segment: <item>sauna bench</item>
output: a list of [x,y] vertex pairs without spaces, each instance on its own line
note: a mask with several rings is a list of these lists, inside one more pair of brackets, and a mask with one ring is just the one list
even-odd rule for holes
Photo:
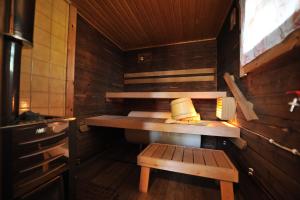
[[141,167],[140,181],[139,190],[142,192],[147,192],[148,188],[150,169],[158,169],[180,173],[191,175],[219,180],[220,182],[222,200],[234,200],[233,187],[233,183],[238,181],[238,171],[227,156],[222,150],[217,150],[198,148],[185,147],[176,145],[162,144],[154,143],[147,146],[137,157],[137,162]]
[[101,115],[103,116],[90,117],[85,119],[86,125],[91,126],[111,127],[116,128],[132,129],[141,130],[153,131],[174,133],[191,134],[202,135],[215,136],[235,138],[240,138],[240,129],[228,123],[220,121],[207,121],[203,120],[198,124],[194,125],[188,124],[190,125],[182,124],[169,124],[165,123],[165,119],[152,118],[134,117],[123,116],[115,115]]
[[106,92],[106,98],[107,100],[116,99],[174,99],[187,97],[193,99],[216,99],[222,97],[226,97],[227,93],[224,91],[215,91],[213,92]]

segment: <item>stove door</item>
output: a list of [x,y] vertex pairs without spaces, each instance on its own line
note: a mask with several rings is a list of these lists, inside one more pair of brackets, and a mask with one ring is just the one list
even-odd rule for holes
[[40,199],[47,200],[64,200],[64,185],[63,178],[60,176],[57,177],[49,181],[30,192],[19,198],[19,199],[26,200],[42,200]]

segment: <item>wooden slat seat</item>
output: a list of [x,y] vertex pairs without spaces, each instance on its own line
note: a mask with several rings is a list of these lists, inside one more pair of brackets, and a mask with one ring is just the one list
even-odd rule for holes
[[106,98],[107,100],[112,99],[159,99],[174,99],[187,97],[193,99],[216,99],[222,97],[226,97],[227,95],[228,94],[224,91],[213,91],[209,92],[106,92]]
[[141,130],[153,131],[164,132],[177,133],[188,134],[205,135],[226,137],[230,137],[239,138],[240,136],[240,129],[237,127],[225,122],[217,121],[210,121],[202,120],[197,124],[171,124],[165,123],[165,119],[153,118],[145,117],[147,118],[141,117],[134,117],[114,115],[101,115],[103,116],[90,117],[85,119],[85,123],[90,126],[98,126],[109,127],[130,129]]
[[175,145],[152,143],[144,150],[138,155],[138,163],[141,167],[140,190],[142,192],[147,192],[148,188],[149,174],[151,168],[159,169],[169,171],[203,177],[215,179],[220,181],[222,199],[233,199],[233,182],[238,182],[238,172],[230,160],[225,153],[221,150],[217,150],[198,148],[184,147]]

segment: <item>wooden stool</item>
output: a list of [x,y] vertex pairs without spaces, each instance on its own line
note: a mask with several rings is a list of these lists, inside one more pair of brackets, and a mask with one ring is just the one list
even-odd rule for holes
[[220,181],[221,194],[222,200],[234,200],[233,182],[238,182],[238,172],[230,160],[224,152],[225,151],[198,148],[182,147],[182,146],[163,144],[158,144],[154,143],[149,145],[146,149],[138,155],[138,163],[141,167],[140,181],[139,190],[142,192],[147,192],[150,172],[151,167],[152,168],[175,172],[197,176],[210,178],[215,179]]

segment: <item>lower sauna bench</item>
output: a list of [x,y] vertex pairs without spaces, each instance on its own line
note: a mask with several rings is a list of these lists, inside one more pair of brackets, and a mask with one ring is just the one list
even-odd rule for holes
[[234,200],[233,183],[238,183],[238,171],[227,156],[222,150],[217,150],[198,148],[193,148],[174,145],[153,143],[149,145],[138,156],[138,163],[141,167],[140,182],[139,190],[142,192],[147,192],[150,172],[151,168],[158,169],[180,173],[203,177],[215,179],[220,181],[221,195],[222,200]]

